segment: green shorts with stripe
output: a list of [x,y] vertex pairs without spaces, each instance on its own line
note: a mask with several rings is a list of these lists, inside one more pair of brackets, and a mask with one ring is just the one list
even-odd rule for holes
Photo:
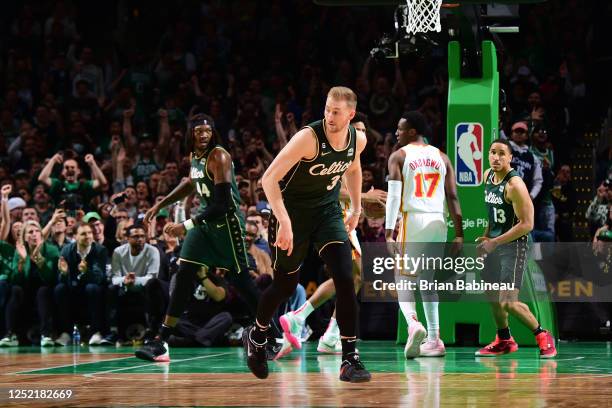
[[234,213],[219,219],[207,222],[188,231],[181,248],[180,259],[186,261],[202,265],[211,268],[215,267],[237,272],[246,271],[248,263],[245,239],[245,223],[243,218],[240,214]]
[[[337,201],[322,207],[303,209],[305,208],[292,208],[287,204],[287,210],[292,223],[293,241],[293,250],[291,256],[287,256],[287,252],[271,245],[272,263],[274,271],[286,273],[294,273],[299,269],[308,252],[311,243],[319,253],[325,246],[331,243],[342,243],[349,240],[344,224],[342,209]],[[269,224],[269,243],[273,244],[276,240],[276,235],[278,228],[277,218],[272,214]]]
[[527,260],[528,250],[528,237],[524,236],[513,242],[502,245],[497,248],[485,258],[484,269],[482,273],[482,277],[484,281],[492,283],[514,283],[515,289],[520,289]]

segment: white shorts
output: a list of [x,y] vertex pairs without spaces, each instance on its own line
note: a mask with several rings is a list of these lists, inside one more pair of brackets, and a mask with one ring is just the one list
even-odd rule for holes
[[[430,258],[443,258],[445,251],[445,245],[447,238],[447,226],[444,214],[440,213],[411,213],[403,212],[399,233],[396,241],[400,246],[400,253],[414,258],[418,258],[424,256]],[[431,280],[434,275],[434,270],[419,268],[418,270],[412,271],[396,271],[404,276],[396,275],[396,283],[403,279],[408,273],[419,274],[422,279]],[[411,301],[402,296],[399,301]]]
[[403,212],[399,231],[396,242],[446,242],[447,238],[447,228],[445,216],[441,213],[411,213]]

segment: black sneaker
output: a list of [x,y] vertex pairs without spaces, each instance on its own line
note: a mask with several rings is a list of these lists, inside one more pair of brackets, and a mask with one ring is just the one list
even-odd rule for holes
[[354,383],[363,382],[367,382],[371,380],[371,375],[366,369],[360,359],[358,354],[352,354],[342,362],[340,371],[340,375],[339,380]]
[[250,370],[257,378],[264,379],[268,377],[268,368],[266,350],[266,345],[258,346],[253,343],[250,338],[250,333],[254,326],[249,326],[243,331],[242,338],[243,346],[245,351],[245,355],[247,359],[247,364]]
[[111,333],[107,335],[100,341],[100,345],[104,345],[115,346],[118,340],[118,336],[117,333],[111,332]]
[[282,347],[282,344],[278,344],[274,338],[272,343],[269,338],[267,341],[266,347],[266,356],[268,361],[270,361],[274,360],[280,351]]
[[135,351],[135,356],[141,359],[149,361],[158,362],[168,362],[170,361],[168,344],[157,339],[150,341],[145,345],[141,348]]
[[150,342],[156,338],[157,334],[157,332],[150,329],[147,329],[144,334],[143,339],[143,343],[146,344]]

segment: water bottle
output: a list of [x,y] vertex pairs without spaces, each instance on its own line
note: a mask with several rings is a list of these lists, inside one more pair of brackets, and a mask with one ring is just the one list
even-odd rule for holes
[[178,201],[175,203],[174,212],[174,222],[177,223],[181,223],[185,221],[186,220],[186,216],[185,209],[183,203],[183,201]]
[[72,339],[73,337],[73,344],[74,346],[78,346],[80,345],[80,341],[81,339],[79,330],[77,325],[75,324],[73,328]]

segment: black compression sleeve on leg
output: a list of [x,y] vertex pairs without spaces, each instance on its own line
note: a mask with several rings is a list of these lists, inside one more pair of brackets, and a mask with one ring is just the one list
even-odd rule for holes
[[348,337],[352,337],[356,335],[357,308],[357,303],[352,272],[352,260],[350,243],[347,241],[343,243],[331,243],[326,245],[319,254],[331,272],[336,290],[336,317],[340,330],[341,336]]
[[258,301],[261,295],[249,273],[246,271],[239,273],[232,271],[226,275],[227,281],[235,287],[249,308],[250,312],[254,315],[257,313]]
[[259,300],[257,311],[257,322],[262,325],[267,326],[269,323],[280,304],[284,302],[292,295],[296,288],[298,283],[298,274],[297,272],[289,274],[281,271],[274,271],[274,278],[271,285],[263,291]]
[[185,310],[195,289],[195,283],[197,279],[197,274],[201,266],[197,264],[181,260],[178,271],[175,278],[175,287],[170,297],[169,305],[167,311],[167,315],[172,317],[179,318]]

